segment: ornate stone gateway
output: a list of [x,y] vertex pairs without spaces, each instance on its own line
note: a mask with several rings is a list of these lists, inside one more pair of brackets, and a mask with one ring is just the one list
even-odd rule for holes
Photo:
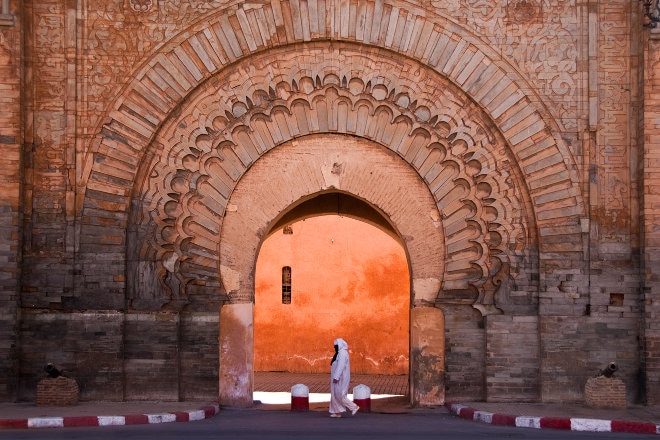
[[[536,351],[538,288],[538,249],[545,246],[536,223],[575,224],[582,211],[577,191],[565,191],[575,183],[573,167],[536,107],[503,67],[463,35],[446,28],[429,48],[420,35],[404,47],[386,37],[383,49],[356,44],[358,28],[335,42],[309,42],[294,46],[274,44],[268,52],[260,52],[252,28],[227,26],[227,17],[258,19],[242,7],[205,22],[204,26],[163,48],[130,85],[104,129],[93,157],[87,188],[101,188],[94,181],[102,178],[104,190],[88,191],[83,206],[94,206],[112,184],[111,175],[133,173],[137,190],[132,192],[127,254],[127,294],[136,310],[167,306],[176,309],[200,294],[226,294],[220,320],[220,403],[243,406],[251,405],[253,268],[259,245],[269,227],[297,203],[328,191],[342,191],[380,210],[399,234],[409,256],[411,279],[411,399],[414,404],[439,404],[445,399],[445,388],[483,389],[468,374],[484,375],[482,361],[462,366],[463,378],[445,383],[446,368],[458,360],[445,359],[444,316],[420,308],[439,307],[447,313],[447,327],[461,328],[459,310],[476,309],[482,320],[514,311],[526,318],[512,325]],[[539,357],[531,356],[517,385],[520,395],[530,399],[538,396]],[[121,150],[140,152],[133,172],[109,158],[121,156]],[[452,340],[452,353],[469,352],[479,339]],[[515,346],[489,344],[503,358],[515,358]],[[342,24],[329,22],[321,32],[344,35]],[[533,206],[530,189],[550,203]],[[291,3],[281,17],[296,16],[297,6]],[[489,393],[497,396],[498,383],[492,382]]]
[[[356,202],[351,216],[374,222],[404,246],[410,275],[410,398],[413,405],[436,405],[447,399],[506,401],[581,401],[585,381],[601,363],[616,359],[622,379],[645,391],[628,399],[658,401],[656,255],[653,157],[657,99],[641,85],[644,57],[658,58],[646,45],[640,1],[582,2],[533,0],[440,2],[304,0],[79,2],[11,0],[0,15],[0,87],[21,92],[7,98],[8,113],[0,117],[0,142],[8,151],[3,178],[5,228],[0,243],[3,280],[0,350],[0,367],[11,379],[0,378],[0,397],[30,400],[37,369],[50,360],[77,374],[83,399],[184,399],[218,397],[222,405],[252,405],[254,270],[261,243],[274,226],[299,217],[300,209],[332,195]],[[153,380],[166,373],[171,381]]]
[[[525,178],[524,161],[529,161],[528,169],[563,164],[557,145],[531,110],[519,130],[508,133],[518,142],[513,147],[490,116],[465,92],[432,69],[412,60],[400,59],[394,63],[386,51],[369,50],[347,43],[337,48],[325,43],[311,43],[293,54],[287,49],[247,57],[234,68],[222,70],[200,83],[158,127],[136,175],[145,176],[139,193],[134,193],[129,242],[140,243],[127,258],[137,262],[127,285],[133,305],[187,302],[190,286],[222,286],[229,302],[222,307],[220,342],[220,401],[234,405],[251,405],[252,308],[248,307],[254,299],[254,265],[259,245],[269,227],[296,204],[327,191],[344,192],[367,202],[388,219],[403,241],[409,256],[411,275],[412,336],[416,344],[411,347],[411,398],[414,404],[436,404],[444,401],[444,340],[440,324],[432,337],[415,330],[443,321],[442,313],[417,313],[416,308],[470,305],[484,316],[501,315],[514,295],[527,297],[520,305],[535,316],[537,295],[529,274],[534,272],[538,239]],[[496,106],[499,116],[518,121],[522,96],[515,93]],[[528,149],[543,149],[558,160],[540,162]],[[515,293],[515,284],[529,285],[531,289]],[[530,372],[538,371],[538,360],[531,360]],[[537,385],[530,385],[527,395],[537,394]],[[474,64],[474,81],[479,82],[478,64]],[[383,72],[397,72],[397,77],[383,76]],[[501,86],[487,82],[489,90]],[[530,142],[533,134],[541,144]]]

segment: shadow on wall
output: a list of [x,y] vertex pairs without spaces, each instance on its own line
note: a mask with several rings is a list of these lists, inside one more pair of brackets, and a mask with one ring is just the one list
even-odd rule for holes
[[[305,373],[327,373],[333,353],[333,341],[340,336],[349,343],[352,372],[366,374],[408,374],[410,286],[408,265],[403,247],[389,235],[364,222],[336,215],[325,215],[301,220],[277,231],[264,241],[257,260],[255,280],[254,371],[283,371]],[[290,304],[282,303],[287,301],[287,279],[283,280],[283,267],[291,267]]]

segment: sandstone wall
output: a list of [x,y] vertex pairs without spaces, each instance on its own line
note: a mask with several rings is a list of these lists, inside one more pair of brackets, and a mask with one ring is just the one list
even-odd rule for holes
[[19,295],[21,271],[22,211],[21,194],[23,174],[22,170],[21,147],[23,140],[23,126],[21,102],[22,71],[21,60],[22,56],[21,41],[22,21],[15,14],[18,8],[17,2],[11,2],[9,11],[0,11],[0,198],[0,400],[15,397],[17,392],[18,344],[17,325],[19,317]]
[[34,401],[37,385],[44,376],[44,366],[50,362],[78,383],[81,400],[115,401],[147,399],[205,401],[216,399],[218,382],[218,312],[158,313],[134,313],[90,311],[80,312],[28,311],[23,312],[21,324],[21,340],[29,342],[22,346],[19,401]]
[[656,28],[651,34],[647,49],[643,79],[645,89],[644,100],[644,131],[643,136],[644,146],[643,158],[640,164],[640,172],[644,183],[641,191],[643,208],[641,214],[643,229],[643,263],[644,289],[640,301],[644,312],[642,324],[643,343],[641,355],[643,368],[640,380],[644,382],[647,402],[651,404],[660,404],[660,355],[660,322],[658,318],[660,311],[660,278],[659,274],[660,262],[660,232],[656,226],[659,222],[658,213],[658,198],[660,193],[658,183],[660,168],[658,157],[660,142],[658,135],[658,121],[655,116],[660,109],[660,76],[658,70],[660,59],[660,33]]
[[[631,401],[658,402],[660,385],[656,219],[657,32],[641,27],[641,3],[625,0],[579,3],[561,1],[459,2],[388,2],[278,1],[250,4],[220,1],[97,2],[80,11],[72,1],[11,1],[14,23],[0,23],[0,147],[0,220],[0,400],[15,397],[31,398],[45,362],[51,361],[76,372],[83,398],[174,398],[217,394],[219,307],[232,297],[220,276],[218,239],[231,190],[255,159],[271,148],[300,137],[327,131],[371,139],[406,159],[436,199],[446,237],[444,279],[437,298],[423,299],[445,313],[447,396],[473,399],[579,401],[584,381],[609,361],[617,361]],[[215,144],[241,146],[236,156],[206,157]],[[430,164],[443,162],[458,175],[436,177]],[[458,208],[454,196],[467,192],[469,201]],[[444,102],[453,105],[451,118],[441,112]],[[421,154],[433,139],[432,153]],[[159,380],[170,373],[176,381]]]

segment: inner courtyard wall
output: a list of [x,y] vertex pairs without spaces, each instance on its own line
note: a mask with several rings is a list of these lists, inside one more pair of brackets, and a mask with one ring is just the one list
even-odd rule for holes
[[[305,373],[327,373],[333,354],[332,345],[334,340],[341,337],[348,343],[351,356],[351,371],[356,374],[407,375],[409,368],[410,277],[406,256],[401,243],[371,224],[338,213],[307,218],[273,231],[262,243],[255,268],[254,371],[283,371]],[[284,266],[290,269],[289,297],[285,298],[283,276]]]
[[[217,395],[219,309],[226,297],[211,298],[207,292],[220,287],[211,283],[190,288],[196,302],[169,312],[145,301],[138,307],[131,302],[125,287],[131,276],[126,250],[127,208],[130,197],[114,188],[132,184],[113,175],[89,179],[90,155],[119,168],[136,163],[138,157],[103,155],[94,139],[104,128],[126,86],[156,51],[184,31],[194,35],[197,21],[229,6],[225,25],[249,30],[247,39],[228,42],[237,55],[257,49],[258,35],[269,33],[248,20],[249,14],[263,14],[263,22],[275,30],[259,51],[284,42],[318,38],[327,19],[322,1],[303,16],[287,2],[275,2],[256,12],[225,2],[190,2],[185,9],[166,1],[144,8],[132,0],[122,5],[101,1],[96,8],[78,11],[69,1],[10,1],[13,23],[0,26],[0,86],[3,91],[0,125],[2,205],[1,218],[0,400],[31,399],[45,363],[54,360],[81,380],[81,399],[187,398]],[[588,211],[571,225],[546,222],[540,232],[553,246],[552,253],[541,253],[541,264],[527,264],[508,297],[495,299],[503,315],[485,316],[466,302],[436,302],[445,314],[447,396],[497,400],[580,401],[585,380],[612,360],[618,362],[630,401],[659,402],[660,379],[657,313],[656,179],[657,39],[643,46],[648,30],[642,27],[638,2],[619,0],[576,5],[570,2],[494,2],[479,8],[468,5],[397,3],[400,9],[375,10],[373,2],[353,3],[346,12],[336,11],[338,19],[328,38],[339,41],[362,37],[366,53],[370,46],[387,46],[394,61],[404,53],[429,61],[436,55],[409,43],[422,35],[432,43],[449,36],[424,19],[438,14],[454,30],[472,29],[484,46],[506,58],[529,84],[531,94],[567,147],[579,175],[579,195],[588,201]],[[175,51],[194,76],[204,62],[190,55],[198,52],[190,44],[204,44],[204,31]],[[361,29],[354,17],[368,12],[384,23],[380,28]],[[523,374],[525,387],[517,390],[496,379],[504,370],[508,376]],[[531,350],[517,353],[507,341],[506,335],[518,334]],[[528,202],[538,208],[553,203],[554,194],[540,194]],[[166,386],[154,379],[170,373],[178,379]],[[175,101],[174,80],[166,92]],[[644,135],[639,134],[637,120],[644,120]],[[645,68],[644,85],[639,82],[641,68]],[[643,100],[644,118],[636,114]],[[504,356],[489,356],[490,349]],[[108,137],[119,145],[123,139]]]

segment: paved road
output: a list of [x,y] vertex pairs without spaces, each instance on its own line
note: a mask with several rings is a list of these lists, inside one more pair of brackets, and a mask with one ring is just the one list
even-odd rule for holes
[[329,418],[326,412],[313,411],[302,413],[286,411],[263,411],[251,409],[223,409],[220,414],[210,419],[185,423],[167,423],[152,425],[113,426],[88,428],[49,428],[25,430],[0,430],[0,439],[60,439],[75,440],[79,439],[166,440],[229,439],[262,440],[289,440],[299,438],[305,440],[364,440],[379,439],[432,440],[511,439],[632,439],[659,438],[652,435],[565,431],[559,430],[505,427],[479,423],[455,417],[449,414],[408,413],[394,414],[371,413],[334,419]]

